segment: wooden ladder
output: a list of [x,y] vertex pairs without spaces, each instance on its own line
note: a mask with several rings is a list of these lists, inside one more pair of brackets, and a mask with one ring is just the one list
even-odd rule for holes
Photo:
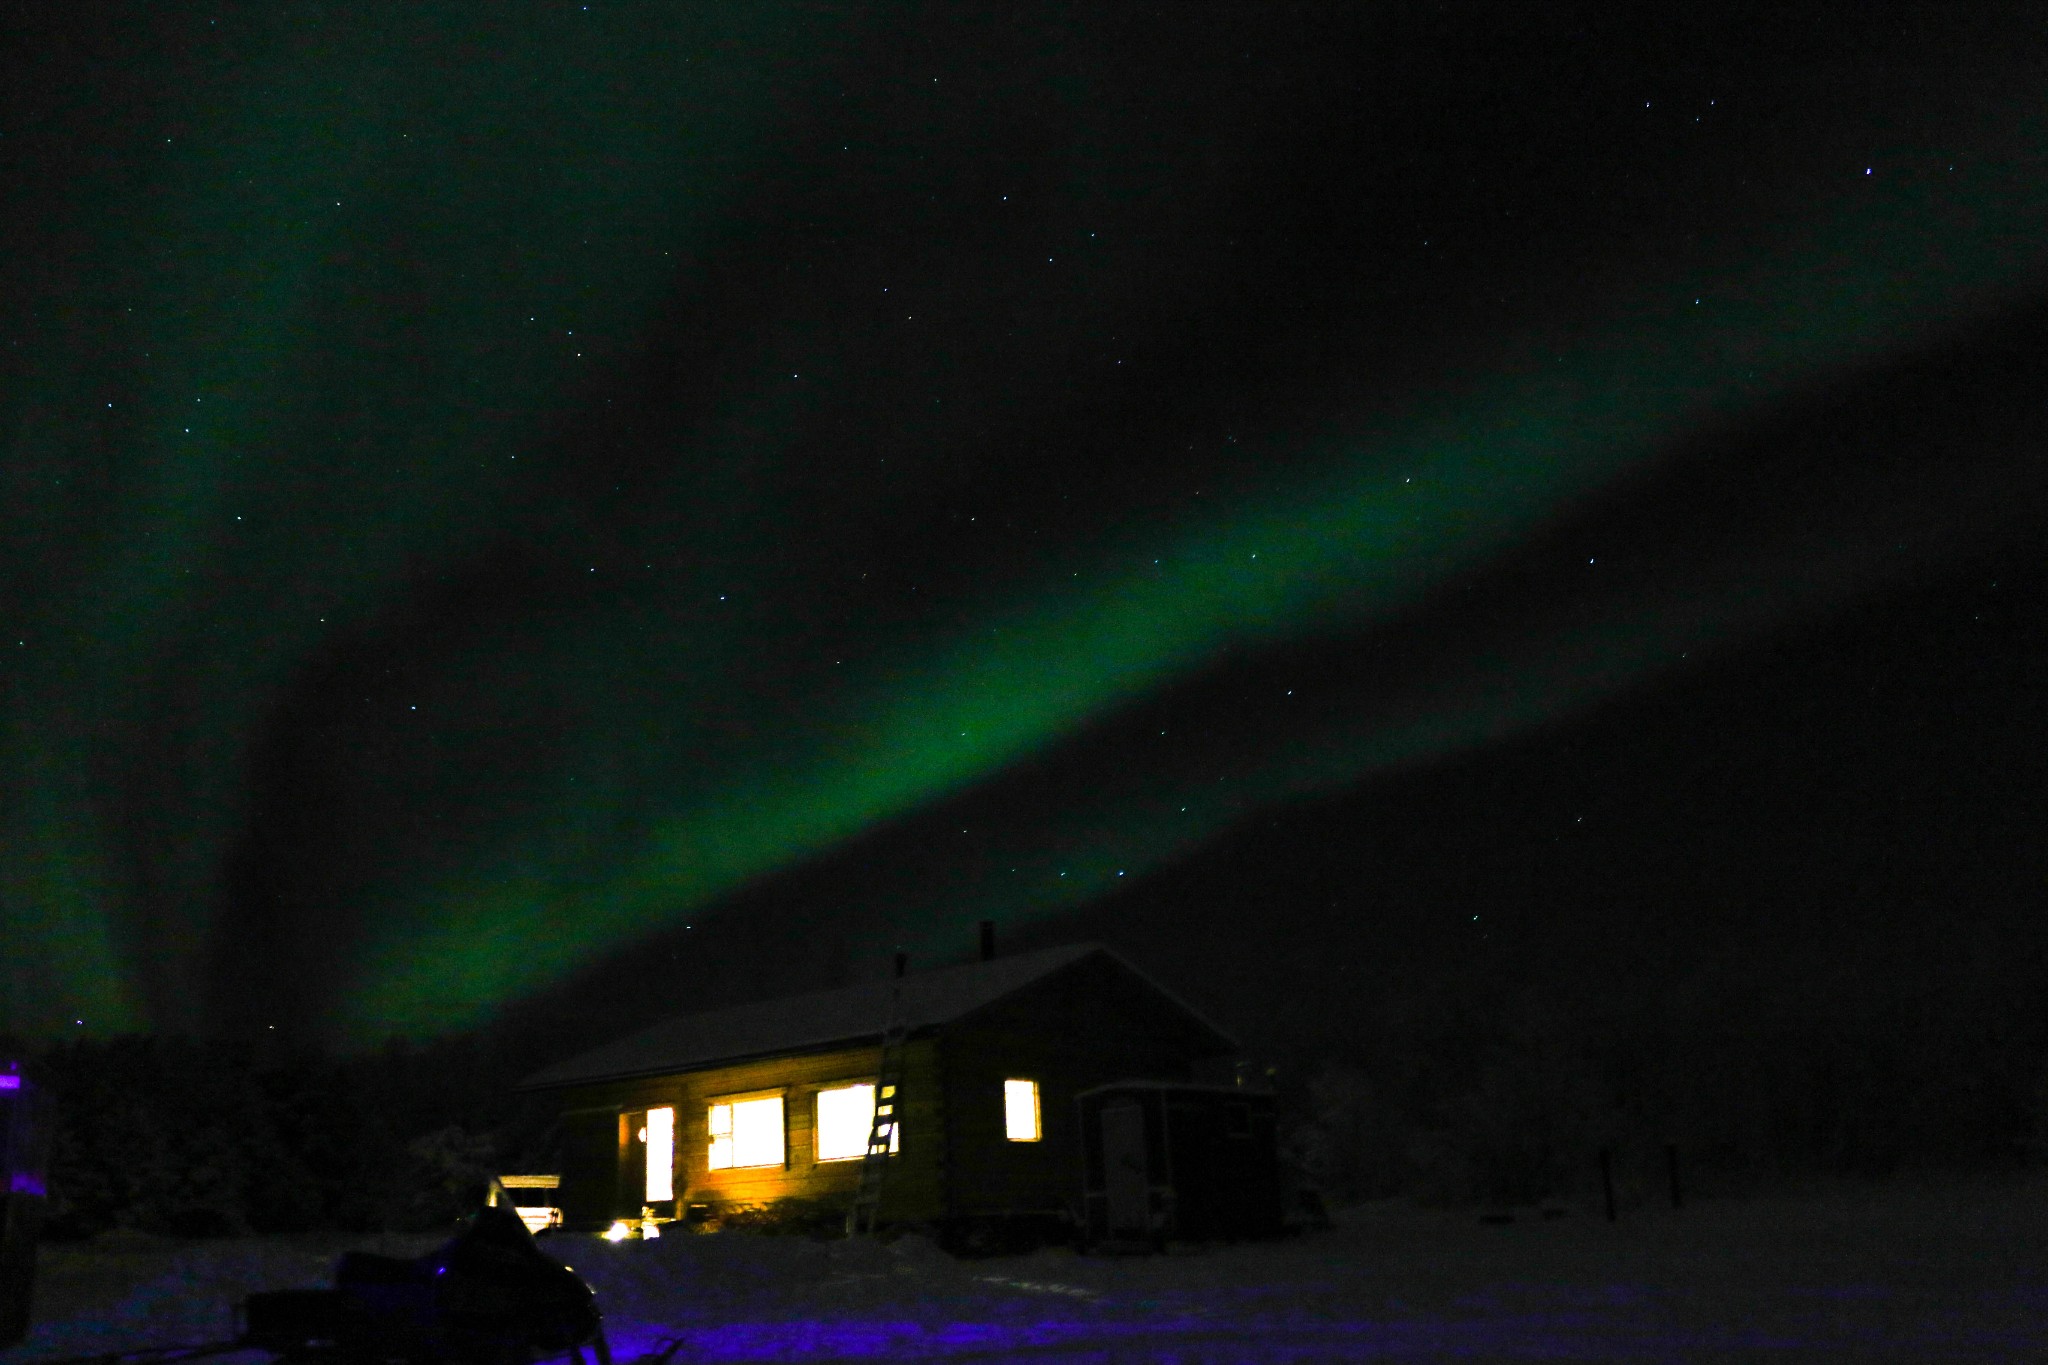
[[875,1105],[868,1142],[863,1156],[857,1193],[847,1216],[846,1229],[849,1236],[872,1235],[877,1221],[884,1182],[889,1169],[892,1143],[901,1146],[897,1121],[905,1046],[909,1030],[900,977],[892,990],[890,1009],[883,1037],[875,1091]]

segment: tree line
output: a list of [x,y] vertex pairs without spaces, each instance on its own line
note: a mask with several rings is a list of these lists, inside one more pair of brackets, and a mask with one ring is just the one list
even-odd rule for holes
[[[1283,1055],[1276,1071],[1286,1159],[1335,1203],[1400,1196],[1450,1206],[1592,1202],[1601,1152],[1607,1153],[1623,1205],[1664,1198],[1667,1157],[1675,1147],[1693,1194],[1739,1193],[1814,1178],[1881,1178],[1909,1172],[2014,1172],[2048,1162],[2048,1014],[2004,1011],[1983,1018],[1889,1019],[1705,1027],[1660,1015],[1594,1018],[1497,997],[1481,1006],[1445,992],[1419,1012],[1382,1011],[1341,1039],[1324,1038]],[[444,1228],[474,1207],[491,1173],[552,1169],[553,1115],[545,1103],[514,1095],[512,1083],[532,1065],[525,1048],[472,1035],[342,1057],[313,1048],[149,1036],[73,1040],[22,1053],[58,1102],[47,1227],[52,1238],[83,1238],[116,1226],[183,1236],[312,1231],[405,1231]]]
[[1624,1204],[1664,1199],[1673,1147],[1695,1194],[1743,1193],[1815,1180],[1875,1180],[1910,1174],[2013,1173],[2048,1162],[2048,1030],[2037,1020],[1885,1027],[1881,1025],[1681,1029],[1649,1020],[1548,1019],[1525,1017],[1467,1026],[1451,1021],[1373,1029],[1342,1046],[1299,1057],[1281,1076],[1290,1159],[1339,1202],[1401,1196],[1444,1205],[1593,1204],[1603,1150],[1614,1169]]
[[57,1100],[45,1235],[56,1240],[83,1238],[117,1226],[186,1237],[313,1231],[416,1231],[445,1227],[474,1207],[488,1178],[539,1156],[548,1138],[546,1115],[510,1094],[518,1063],[485,1040],[462,1038],[421,1046],[398,1042],[366,1055],[344,1058],[312,1050],[162,1036],[67,1041],[29,1053],[29,1069]]

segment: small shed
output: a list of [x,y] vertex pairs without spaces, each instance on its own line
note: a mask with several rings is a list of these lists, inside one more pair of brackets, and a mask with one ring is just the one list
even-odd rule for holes
[[1282,1189],[1276,1139],[1274,1097],[1269,1093],[1232,1087],[1128,1079],[1088,1089],[1077,1096],[1084,1158],[1083,1222],[1087,1239],[1095,1244],[1163,1246],[1168,1240],[1225,1240],[1275,1235],[1283,1229]]
[[602,1229],[618,1220],[719,1220],[736,1211],[796,1198],[823,1209],[850,1204],[860,1186],[887,1036],[896,1036],[896,1122],[879,1189],[878,1220],[958,1228],[1017,1219],[1079,1221],[1083,1151],[1077,1096],[1119,1077],[1193,1082],[1205,1062],[1227,1066],[1237,1043],[1171,991],[1109,948],[1085,943],[998,958],[985,925],[982,960],[838,989],[683,1016],[533,1073],[518,1088],[555,1097],[561,1116],[560,1223],[567,1231]]

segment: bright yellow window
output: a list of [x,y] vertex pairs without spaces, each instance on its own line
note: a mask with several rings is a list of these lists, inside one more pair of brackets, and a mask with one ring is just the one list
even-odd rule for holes
[[1005,1100],[1006,1134],[1010,1141],[1031,1142],[1041,1140],[1039,1093],[1037,1082],[1025,1079],[1010,1079],[1005,1081]]
[[[819,1091],[816,1096],[816,1158],[819,1162],[860,1158],[865,1155],[875,1114],[874,1085],[869,1083],[858,1083]],[[889,1127],[889,1151],[900,1151],[899,1133],[892,1123]]]
[[708,1113],[709,1151],[708,1167],[713,1170],[771,1166],[784,1164],[783,1102],[779,1095],[755,1099],[731,1101],[710,1105]]

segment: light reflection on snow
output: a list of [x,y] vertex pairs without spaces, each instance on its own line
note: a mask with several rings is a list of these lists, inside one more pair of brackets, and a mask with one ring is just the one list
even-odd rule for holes
[[[541,1243],[584,1275],[598,1292],[615,1361],[648,1365],[673,1345],[668,1362],[997,1361],[1181,1365],[1291,1365],[1343,1361],[1585,1361],[1680,1365],[1806,1360],[1936,1363],[2048,1360],[2048,1201],[1992,1192],[1976,1203],[1688,1208],[1683,1218],[1497,1228],[1439,1215],[1388,1214],[1315,1238],[1173,1256],[1109,1259],[1058,1253],[958,1262],[917,1238],[884,1245],[728,1235],[613,1244],[578,1236]],[[323,1282],[333,1251],[201,1242],[157,1251],[152,1272],[93,1305],[73,1297],[70,1321],[40,1322],[26,1347],[0,1355],[0,1365],[217,1335],[234,1291]]]
[[[1763,1331],[1687,1332],[1647,1323],[1642,1331],[1567,1314],[1467,1320],[1344,1321],[1296,1314],[1221,1321],[1206,1317],[1105,1322],[1044,1320],[1028,1323],[876,1321],[766,1322],[723,1323],[685,1332],[675,1361],[746,1361],[971,1360],[1027,1356],[1037,1361],[1244,1362],[1248,1365],[1291,1365],[1295,1362],[1465,1360],[1665,1361],[1755,1351],[1790,1351],[1827,1344]],[[658,1356],[679,1333],[650,1330],[619,1333],[612,1342],[615,1355],[628,1361]]]

